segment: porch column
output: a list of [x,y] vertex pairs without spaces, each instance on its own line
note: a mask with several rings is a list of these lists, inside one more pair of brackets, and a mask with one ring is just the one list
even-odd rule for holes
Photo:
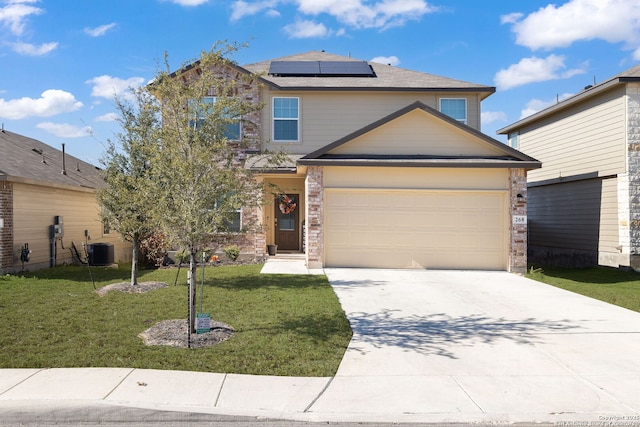
[[526,171],[523,169],[509,169],[510,218],[509,219],[510,223],[509,228],[510,232],[509,265],[508,267],[510,272],[518,274],[525,274],[527,269],[527,221],[521,222],[527,215],[527,186]]
[[323,171],[322,167],[314,166],[310,166],[307,170],[305,181],[306,203],[306,214],[305,218],[306,230],[305,244],[306,250],[306,260],[307,268],[320,268],[324,267],[323,252],[324,233],[323,232],[323,196],[324,192],[323,183]]
[[[628,226],[630,266],[636,271],[640,271],[640,84],[634,83],[627,83],[627,90],[626,102],[627,116],[626,128],[627,140],[627,159],[628,181],[628,190],[627,194],[621,194],[621,198],[618,202],[620,207],[622,201],[627,200],[629,221]],[[625,219],[625,215],[622,215],[621,221]],[[624,242],[620,242],[624,249]]]

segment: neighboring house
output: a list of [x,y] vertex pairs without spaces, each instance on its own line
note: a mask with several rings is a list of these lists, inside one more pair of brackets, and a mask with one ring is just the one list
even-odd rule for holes
[[636,66],[594,86],[587,86],[579,93],[550,107],[499,130],[498,134],[508,134],[510,145],[542,161],[544,167],[528,174],[529,260],[536,263],[581,266],[640,267],[640,66]]
[[[84,245],[103,243],[112,246],[115,261],[131,261],[131,246],[121,241],[120,236],[105,229],[100,217],[100,209],[95,196],[95,190],[104,184],[96,167],[64,153],[49,146],[39,141],[10,132],[3,127],[0,136],[0,274],[14,273],[27,270],[79,262],[73,252],[74,245],[82,258],[86,257]],[[28,262],[22,262],[21,255],[25,244],[30,252]]]
[[[264,227],[264,232],[245,236],[243,250],[264,256],[268,244],[278,245],[278,251],[304,252],[309,268],[331,267],[433,268],[506,270],[521,273],[526,270],[526,170],[540,167],[540,162],[480,132],[480,102],[494,92],[495,88],[316,51],[243,66],[229,65],[234,72],[256,73],[254,84],[238,92],[247,99],[263,103],[265,107],[255,117],[243,118],[242,126],[250,122],[250,128],[234,131],[247,139],[246,166],[260,172],[260,179],[283,190],[258,212],[242,212],[240,216],[257,215]],[[290,161],[271,170],[264,170],[261,154],[263,150],[288,152]],[[196,65],[181,72],[192,72]]]

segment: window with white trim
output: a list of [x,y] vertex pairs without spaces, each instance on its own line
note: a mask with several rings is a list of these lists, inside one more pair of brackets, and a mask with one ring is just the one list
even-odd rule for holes
[[508,145],[513,148],[518,149],[519,149],[519,132],[513,132],[508,134]]
[[[191,107],[195,109],[193,113],[195,119],[189,122],[190,127],[200,127],[202,124],[206,115],[210,111],[201,111],[206,108],[211,108],[217,102],[218,98],[214,96],[206,96],[201,99],[199,105],[194,101],[190,103]],[[239,141],[241,138],[241,127],[239,118],[235,118],[230,114],[223,113],[221,116],[224,120],[224,131],[222,136],[227,139],[233,141]]]
[[440,98],[440,111],[444,114],[448,115],[456,120],[466,124],[467,122],[467,100],[464,98]]
[[222,198],[215,202],[215,209],[225,209],[226,212],[222,213],[224,216],[221,227],[220,231],[225,232],[229,232],[236,233],[241,231],[242,225],[242,208],[237,208],[235,209],[231,207],[226,211],[228,203],[227,199]]
[[299,98],[295,97],[273,97],[273,131],[272,140],[278,142],[295,142],[299,141]]

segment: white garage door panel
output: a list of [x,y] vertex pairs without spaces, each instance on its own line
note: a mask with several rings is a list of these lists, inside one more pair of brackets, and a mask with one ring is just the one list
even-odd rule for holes
[[326,191],[325,230],[325,249],[326,265],[332,267],[346,266],[396,268],[431,268],[506,269],[506,192],[470,192],[466,191],[446,192],[415,191],[399,192],[367,190],[330,190]]

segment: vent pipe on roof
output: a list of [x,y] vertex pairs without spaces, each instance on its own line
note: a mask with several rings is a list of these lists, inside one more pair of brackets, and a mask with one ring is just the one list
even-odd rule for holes
[[3,133],[5,133],[4,126],[4,122],[2,122],[2,126],[1,131]]
[[66,168],[65,149],[65,143],[62,143],[62,173],[63,175],[67,175]]

